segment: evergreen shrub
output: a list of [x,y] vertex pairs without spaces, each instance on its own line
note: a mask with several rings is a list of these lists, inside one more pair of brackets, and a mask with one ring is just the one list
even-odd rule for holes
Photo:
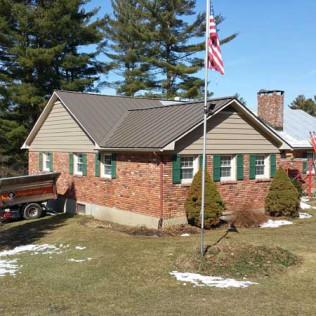
[[[210,228],[219,224],[220,220],[219,218],[224,210],[225,210],[225,206],[217,189],[215,183],[211,180],[210,176],[206,170],[205,183],[205,206],[204,210],[205,214],[205,228]],[[199,172],[195,175],[191,185],[185,205],[185,209],[186,211],[189,224],[196,226],[200,226],[201,224],[200,214],[201,206],[201,201],[202,193],[201,195],[202,172],[198,171]]]
[[297,217],[299,216],[300,202],[299,194],[296,188],[292,183],[290,179],[282,168],[278,169],[274,178],[272,182],[267,196],[265,200],[265,209],[268,214],[272,216],[280,216]]

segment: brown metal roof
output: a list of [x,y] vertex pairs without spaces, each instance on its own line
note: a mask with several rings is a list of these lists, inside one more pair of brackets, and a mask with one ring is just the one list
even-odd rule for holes
[[[149,109],[143,109],[129,110],[125,116],[120,121],[112,132],[108,134],[100,145],[104,148],[162,148],[167,145],[202,121],[203,117],[203,102],[193,102],[167,106],[162,106]],[[209,100],[209,112],[215,112],[233,100],[232,96],[227,98]]]
[[134,98],[115,96],[110,96],[94,94],[66,91],[54,91],[63,103],[70,111],[89,134],[99,145],[105,137],[110,133],[122,116],[126,114],[128,110],[135,109],[162,106],[160,100],[156,99]]

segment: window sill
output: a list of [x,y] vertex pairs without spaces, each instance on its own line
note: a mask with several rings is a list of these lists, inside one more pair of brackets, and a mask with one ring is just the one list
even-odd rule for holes
[[222,185],[227,185],[236,184],[239,182],[236,180],[221,180],[219,183]]
[[112,177],[101,177],[103,176],[99,177],[102,181],[107,182],[108,182],[112,181]]
[[191,186],[192,182],[192,180],[190,181],[185,181],[178,184],[182,187],[187,187]]
[[84,175],[74,174],[71,176],[75,177],[80,178],[84,177]]
[[256,184],[257,183],[264,182],[271,182],[271,179],[269,178],[259,178],[255,179]]

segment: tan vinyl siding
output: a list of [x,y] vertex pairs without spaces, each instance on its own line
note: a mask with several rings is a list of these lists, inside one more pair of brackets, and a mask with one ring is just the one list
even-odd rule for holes
[[57,101],[54,105],[50,113],[30,145],[30,149],[34,151],[44,151],[55,152],[59,151],[68,152],[93,152],[94,148],[94,144],[73,118],[71,116],[61,103]]
[[[261,133],[258,128],[246,121],[241,115],[234,111],[235,112],[222,112],[218,114],[213,118],[208,121],[207,146],[207,154],[219,154],[250,153],[278,153],[279,151],[276,143],[274,144],[270,141],[268,136]],[[197,154],[202,152],[203,140],[202,135],[203,131],[201,126],[177,142],[176,149],[180,154]]]

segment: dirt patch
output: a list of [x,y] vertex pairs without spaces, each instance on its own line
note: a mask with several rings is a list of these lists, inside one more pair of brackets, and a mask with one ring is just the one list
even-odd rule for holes
[[279,247],[270,248],[265,246],[255,246],[247,243],[243,243],[231,240],[230,238],[226,238],[220,243],[209,248],[204,257],[199,256],[196,251],[190,254],[184,254],[179,257],[176,262],[177,269],[180,269],[184,271],[203,273],[209,275],[219,275],[225,277],[235,277],[239,278],[244,277],[267,277],[284,271],[291,266],[298,264],[301,261],[299,257],[288,251]]
[[161,229],[152,229],[141,226],[131,227],[94,219],[86,217],[84,217],[80,220],[80,224],[92,228],[105,229],[109,229],[117,231],[128,234],[134,236],[160,237],[180,236],[183,234],[196,234],[200,232],[199,228],[188,225],[180,225],[172,226]]

